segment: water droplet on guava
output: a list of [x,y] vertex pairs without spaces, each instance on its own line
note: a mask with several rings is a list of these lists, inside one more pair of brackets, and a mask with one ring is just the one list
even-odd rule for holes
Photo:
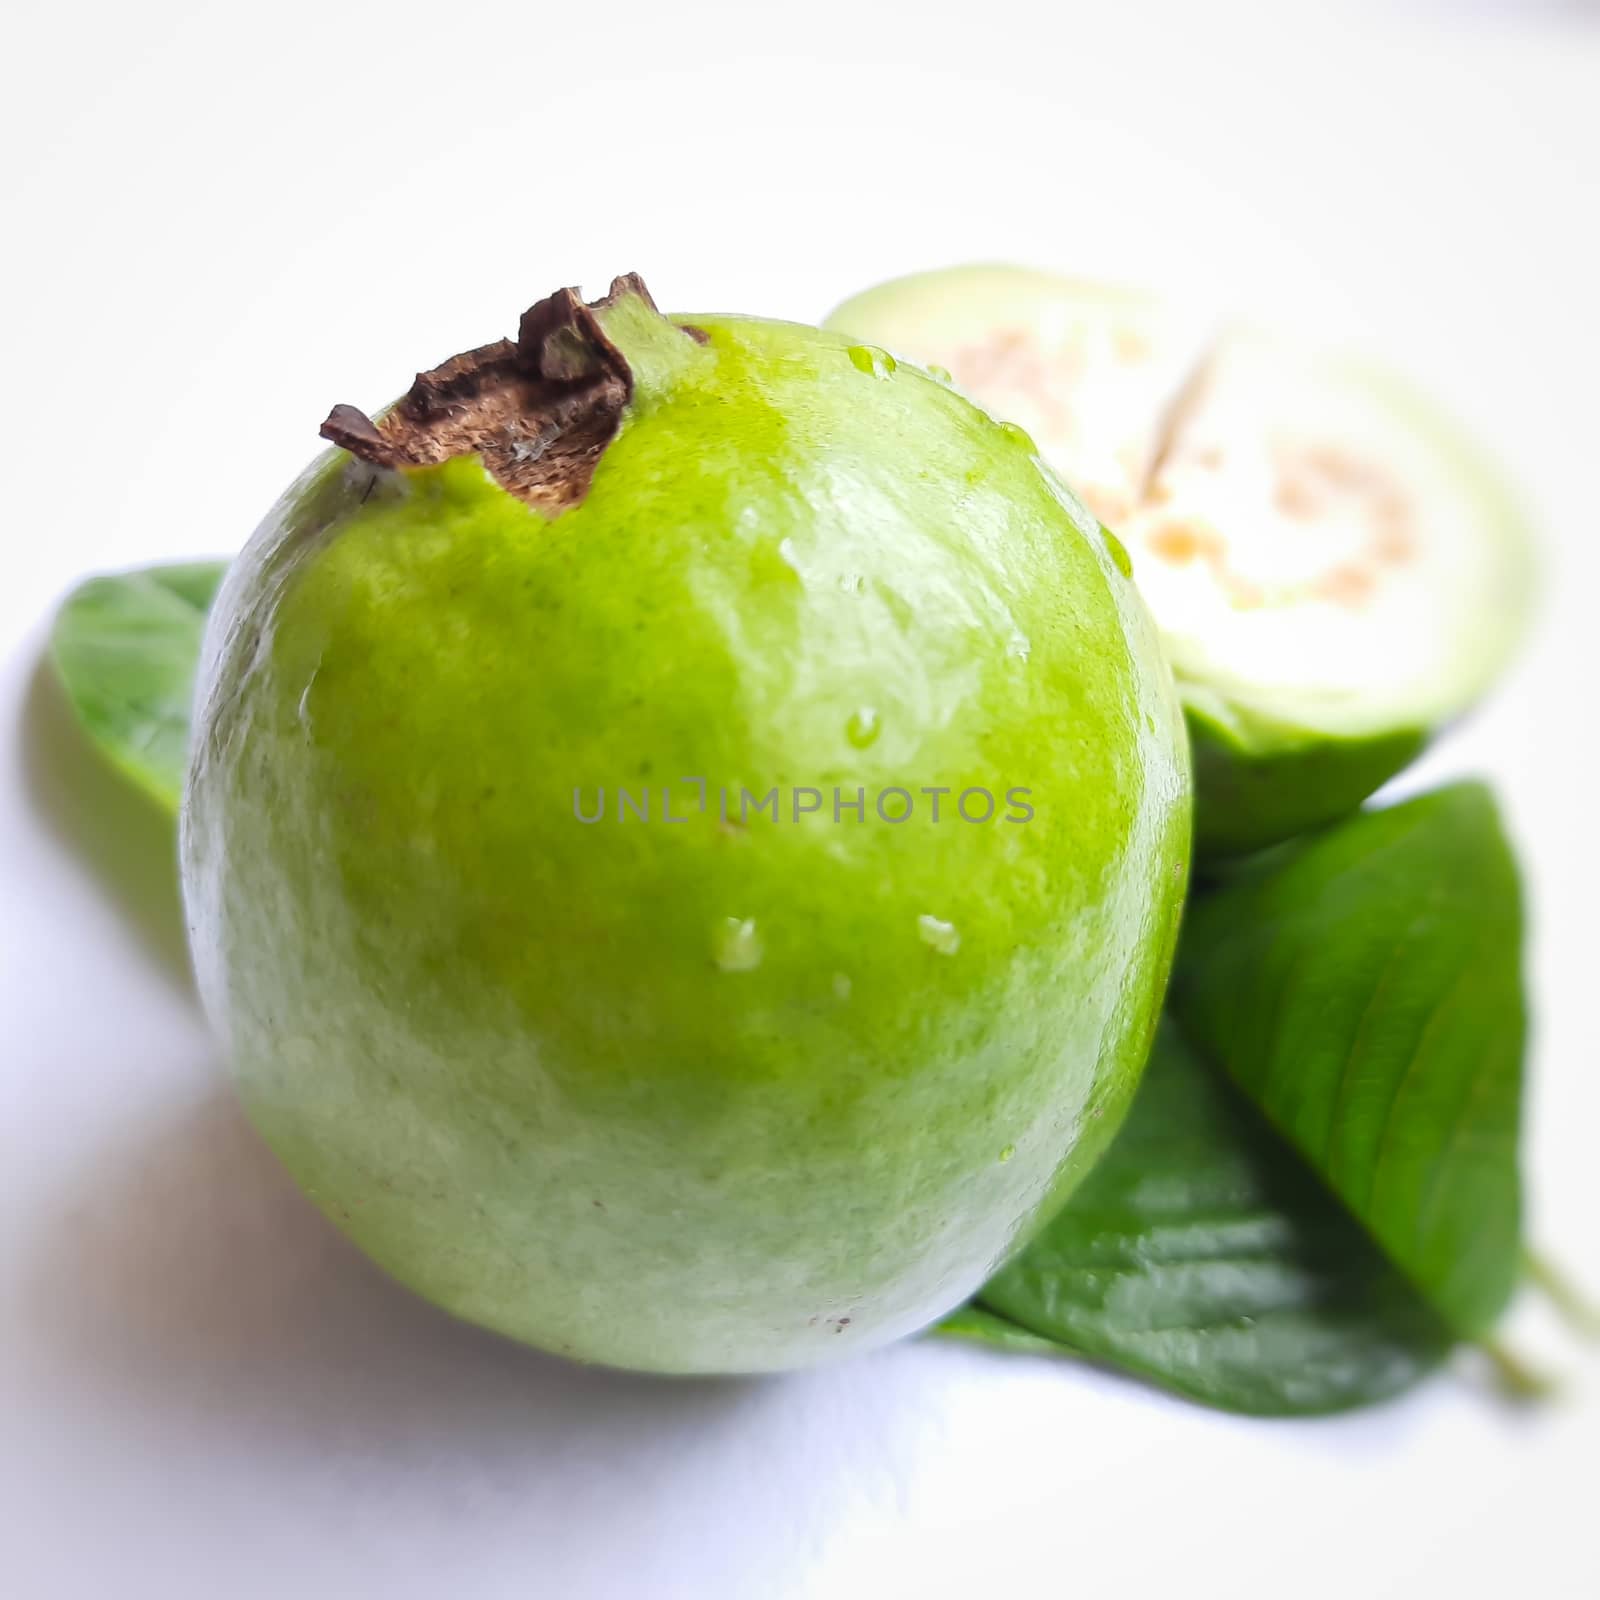
[[1003,1164],[1009,1162],[1015,1154],[1015,1145],[1008,1143],[1001,1151],[999,1155],[999,1161]]
[[849,743],[857,749],[866,749],[876,741],[880,731],[879,715],[873,707],[863,706],[852,713],[847,724],[846,732]]
[[879,378],[887,378],[896,370],[897,364],[894,357],[886,351],[874,346],[857,345],[849,347],[848,354],[853,365],[861,372]]
[[949,369],[941,365],[931,363],[925,368],[929,375],[941,383],[947,385],[952,385],[954,381],[953,376]]
[[1031,644],[1027,637],[1019,632],[1014,632],[1008,642],[1008,656],[1026,663],[1031,653]]
[[840,580],[840,587],[844,592],[854,594],[861,593],[865,585],[865,579],[861,573],[848,572],[841,575]]
[[752,543],[749,557],[752,577],[758,584],[789,588],[803,585],[804,580],[797,563],[792,542],[786,538],[775,542],[769,538],[759,538]]
[[1003,422],[999,424],[1001,432],[1013,443],[1019,445],[1033,454],[1037,454],[1037,447],[1031,435],[1019,425],[1011,422]]
[[754,920],[729,917],[724,920],[717,930],[713,942],[713,959],[716,966],[724,972],[739,972],[752,970],[760,964],[763,953],[762,942]]
[[922,914],[917,918],[919,936],[928,946],[941,955],[953,955],[960,948],[960,934],[953,924],[929,914]]
[[1131,579],[1133,570],[1131,558],[1125,546],[1105,525],[1101,524],[1100,529],[1105,545],[1114,563],[1123,576]]

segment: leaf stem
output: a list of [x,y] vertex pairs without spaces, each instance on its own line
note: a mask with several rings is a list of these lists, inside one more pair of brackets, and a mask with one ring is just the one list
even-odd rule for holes
[[1486,1357],[1497,1385],[1506,1398],[1518,1404],[1530,1404],[1544,1401],[1553,1397],[1559,1386],[1553,1379],[1526,1364],[1523,1359],[1497,1340],[1487,1338],[1477,1342],[1476,1348]]
[[1586,1341],[1600,1341],[1600,1307],[1588,1300],[1580,1290],[1545,1258],[1530,1249],[1524,1249],[1523,1270],[1526,1281],[1543,1294],[1570,1333]]

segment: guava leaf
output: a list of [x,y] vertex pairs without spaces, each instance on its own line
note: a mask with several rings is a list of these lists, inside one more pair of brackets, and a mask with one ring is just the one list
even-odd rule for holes
[[1462,782],[1387,809],[1364,813],[1248,862],[1191,904],[1170,1001],[1188,1043],[1228,1075],[1330,1187],[1398,1267],[1462,1338],[1482,1334],[1508,1301],[1520,1268],[1520,1198],[1517,1152],[1526,1017],[1521,977],[1521,904],[1517,870],[1488,790]]
[[1403,1390],[1441,1362],[1453,1342],[1452,1332],[1254,1108],[1186,1045],[1170,1019],[1164,1020],[1134,1105],[1110,1149],[1058,1216],[980,1292],[980,1305],[1014,1325],[1219,1408],[1261,1415],[1322,1414],[1378,1401]]
[[929,1331],[938,1335],[991,1346],[1013,1352],[1063,1356],[1069,1356],[1074,1353],[1058,1341],[1035,1333],[975,1302],[969,1302],[949,1314]]
[[190,729],[192,695],[206,613],[228,566],[222,561],[163,566],[87,580],[69,595],[54,621],[49,654],[80,724],[117,769],[165,810],[176,814],[185,772]]

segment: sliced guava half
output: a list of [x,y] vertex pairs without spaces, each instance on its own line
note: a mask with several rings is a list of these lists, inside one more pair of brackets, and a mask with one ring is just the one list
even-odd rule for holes
[[1222,327],[1153,294],[990,265],[917,275],[873,289],[838,308],[828,325],[951,373],[955,382],[994,413],[1029,430],[1040,450],[1129,549],[1139,587],[1156,618],[1186,709],[1196,762],[1198,847],[1212,855],[1257,849],[1346,814],[1417,756],[1434,734],[1476,702],[1503,668],[1526,625],[1534,564],[1530,537],[1515,500],[1480,450],[1424,397],[1378,367],[1259,327]]

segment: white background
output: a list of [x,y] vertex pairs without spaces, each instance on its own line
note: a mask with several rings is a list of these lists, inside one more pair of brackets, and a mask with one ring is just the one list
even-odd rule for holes
[[2,525],[0,699],[0,1542],[7,1593],[32,1596],[852,1597],[890,1595],[1597,1596],[1595,1371],[1527,1310],[1513,1340],[1573,1374],[1565,1405],[1519,1417],[1464,1375],[1375,1414],[1301,1425],[1232,1421],[1075,1367],[924,1343],[784,1381],[668,1384],[577,1370],[457,1327],[378,1278],[298,1198],[240,1121],[192,1001],[160,827],[129,810],[75,741],[35,668],[49,612],[86,570],[235,547],[305,458],[331,401],[381,404],[420,366],[512,328],[519,309],[554,286],[640,269],[664,305],[810,318],[885,274],[979,256],[1155,280],[1364,337],[1444,394],[1499,450],[1524,487],[1547,543],[1545,612],[1535,647],[1494,706],[1432,755],[1422,776],[1485,770],[1498,782],[1531,874],[1539,1031],[1529,1147],[1535,1234],[1592,1286],[1600,1283],[1594,716],[1599,559],[1600,26],[1587,5],[1046,5],[627,6],[109,3],[30,6],[6,26],[0,113]]

